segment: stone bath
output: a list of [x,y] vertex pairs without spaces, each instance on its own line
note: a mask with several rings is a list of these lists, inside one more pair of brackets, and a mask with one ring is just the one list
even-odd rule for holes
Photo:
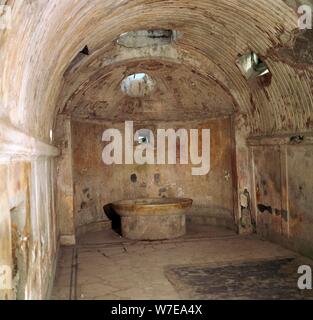
[[133,240],[161,240],[178,238],[186,234],[186,214],[188,209],[192,207],[193,200],[189,199],[172,198],[163,198],[161,199],[148,199],[126,200],[120,201],[113,204],[113,209],[121,216],[122,232],[123,237]]

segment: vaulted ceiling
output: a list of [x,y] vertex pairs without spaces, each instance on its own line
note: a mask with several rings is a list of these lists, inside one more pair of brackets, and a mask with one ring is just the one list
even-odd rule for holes
[[[67,102],[62,112],[77,118],[90,119],[100,119],[112,121],[120,121],[131,120],[135,121],[172,120],[189,120],[200,119],[204,117],[208,117],[231,114],[234,110],[232,97],[226,93],[220,85],[208,77],[203,76],[193,72],[182,64],[172,63],[161,61],[150,60],[138,62],[128,62],[127,64],[111,66],[97,73],[99,76],[87,82],[77,91],[72,96]],[[131,97],[121,91],[121,83],[128,74],[132,74],[137,72],[143,72],[149,75],[155,82],[152,92],[143,97]]]
[[[312,30],[299,31],[297,8],[302,3],[312,3],[312,1],[270,0],[193,0],[91,0],[14,0],[8,1],[0,0],[0,4],[12,5],[12,29],[0,31],[0,57],[3,62],[0,67],[1,81],[0,91],[1,101],[0,116],[9,119],[14,125],[23,127],[26,132],[43,139],[48,139],[50,129],[54,126],[57,113],[65,113],[76,117],[121,120],[130,116],[140,119],[160,120],[177,118],[185,119],[224,114],[235,112],[243,114],[254,134],[266,134],[313,130],[313,66],[312,55],[313,51]],[[118,46],[116,41],[123,32],[147,29],[164,29],[177,30],[181,35],[175,43],[137,49]],[[242,75],[236,64],[237,57],[250,51],[256,52],[268,66],[272,75],[270,81],[250,84]],[[120,83],[124,77],[135,72],[146,72],[154,78],[157,85],[151,96],[140,99],[125,96],[120,89]],[[81,49],[88,45],[90,54],[73,64],[73,60]]]

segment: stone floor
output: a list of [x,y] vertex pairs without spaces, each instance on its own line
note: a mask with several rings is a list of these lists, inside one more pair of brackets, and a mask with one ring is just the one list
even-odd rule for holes
[[172,266],[209,265],[229,264],[290,258],[302,259],[295,254],[277,245],[264,241],[252,236],[239,236],[231,231],[207,226],[191,226],[186,237],[176,240],[168,241],[148,242],[128,241],[112,231],[90,233],[81,238],[77,246],[73,247],[63,247],[61,251],[52,299],[62,300],[150,300],[154,299],[175,300],[183,298],[175,287],[166,276],[166,269]]
[[309,300],[313,299],[313,292],[310,290],[300,290],[297,285],[299,278],[298,271],[299,265],[303,265],[297,257],[278,258],[249,261],[218,263],[214,263],[185,266],[176,266],[168,267],[166,271],[167,277],[175,287],[181,297],[185,300],[231,300],[235,299],[244,300]]

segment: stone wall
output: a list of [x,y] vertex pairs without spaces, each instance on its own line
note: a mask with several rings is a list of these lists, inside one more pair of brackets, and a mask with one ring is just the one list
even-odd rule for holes
[[253,185],[254,183],[253,208],[258,234],[268,239],[273,240],[289,247],[307,256],[313,257],[313,242],[312,238],[313,230],[313,214],[312,210],[313,204],[313,173],[312,169],[313,165],[313,153],[312,136],[308,134],[302,135],[280,137],[272,138],[250,139],[251,150],[253,165]]
[[58,238],[54,192],[55,186],[53,157],[59,152],[53,147],[45,144],[26,135],[7,124],[0,123],[0,134],[2,138],[0,142],[0,264],[0,299],[43,299],[49,296],[54,277],[54,273],[58,252]]
[[74,203],[73,167],[72,162],[72,144],[71,125],[71,121],[65,117],[59,116],[55,132],[55,142],[59,149],[61,150],[60,155],[56,160],[56,177],[58,186],[56,195],[57,203],[57,214],[59,223],[61,238],[61,244],[67,245],[71,245],[75,244]]
[[102,140],[102,133],[109,128],[117,128],[123,132],[124,123],[111,124],[105,123],[85,122],[73,121],[72,126],[73,159],[74,199],[74,209],[77,226],[107,219],[103,210],[104,206],[118,200],[151,197],[188,197],[194,199],[193,209],[190,213],[190,218],[199,223],[221,224],[234,228],[233,203],[232,164],[231,133],[230,118],[222,118],[221,119],[211,120],[201,122],[171,123],[160,122],[156,123],[136,124],[135,129],[147,128],[154,131],[158,128],[170,128],[177,129],[181,128],[192,129],[203,128],[211,129],[211,170],[209,174],[204,176],[192,176],[191,165],[105,165],[102,161],[102,152],[105,144]]

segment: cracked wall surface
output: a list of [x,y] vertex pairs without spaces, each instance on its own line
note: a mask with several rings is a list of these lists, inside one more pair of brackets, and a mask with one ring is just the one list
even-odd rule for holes
[[[192,176],[192,165],[135,165],[117,165],[109,166],[104,164],[102,160],[102,154],[105,144],[102,140],[102,135],[105,130],[112,127],[124,132],[124,123],[101,123],[73,121],[73,182],[75,186],[74,207],[77,226],[108,219],[102,207],[123,199],[157,198],[161,197],[176,198],[190,198],[194,200],[193,209],[189,212],[191,220],[196,223],[222,225],[235,230],[233,210],[231,135],[230,118],[221,118],[207,121],[179,122],[159,122],[145,123],[146,127],[142,127],[140,122],[135,124],[134,131],[144,128],[148,128],[154,132],[159,129],[175,128],[198,129],[207,128],[211,129],[211,170],[208,175],[200,176]],[[177,163],[180,163],[178,139],[177,144]],[[201,155],[201,141],[198,148]]]

